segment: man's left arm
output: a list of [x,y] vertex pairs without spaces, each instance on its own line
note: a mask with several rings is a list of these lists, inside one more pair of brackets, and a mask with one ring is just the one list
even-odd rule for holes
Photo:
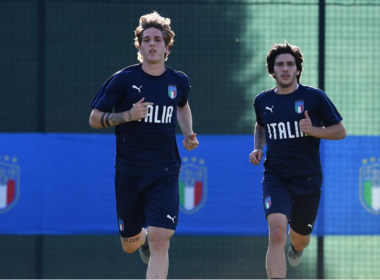
[[177,106],[177,119],[182,132],[185,138],[185,140],[183,140],[183,146],[184,146],[186,150],[190,151],[194,149],[199,145],[199,142],[196,137],[198,135],[192,131],[192,116],[190,108],[188,101],[184,107]]
[[305,112],[305,119],[300,120],[300,129],[301,131],[309,136],[312,136],[318,138],[330,140],[337,140],[344,139],[346,135],[346,130],[342,121],[336,124],[330,126],[324,127],[315,127],[313,126],[307,110]]

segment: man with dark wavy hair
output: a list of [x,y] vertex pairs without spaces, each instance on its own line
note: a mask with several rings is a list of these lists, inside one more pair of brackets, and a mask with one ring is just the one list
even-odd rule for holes
[[308,246],[319,206],[322,181],[322,173],[319,150],[320,139],[336,140],[345,138],[346,131],[339,113],[331,101],[322,90],[300,84],[303,59],[303,54],[298,47],[285,42],[284,44],[274,44],[267,55],[267,69],[269,73],[276,81],[276,86],[259,94],[255,97],[254,105],[256,116],[256,123],[254,137],[254,148],[249,157],[251,163],[255,165],[259,164],[264,154],[264,148],[267,144],[266,157],[264,162],[263,193],[263,202],[265,214],[269,227],[269,241],[266,259],[266,266],[268,278],[286,278],[286,263],[284,250],[287,238],[287,227],[289,223],[290,245],[287,254],[288,261],[291,266],[298,266],[302,259],[303,250]]
[[167,279],[169,261],[168,252],[171,239],[178,223],[179,205],[178,177],[181,165],[181,161],[177,146],[175,132],[177,120],[184,136],[183,145],[189,151],[197,147],[199,143],[192,128],[192,116],[188,101],[190,86],[188,78],[184,73],[164,66],[173,45],[175,35],[170,26],[171,20],[154,12],[140,17],[140,23],[135,32],[135,45],[138,50],[138,59],[141,63],[127,67],[115,73],[102,86],[90,105],[93,109],[90,116],[90,125],[94,128],[104,128],[115,126],[116,144],[116,165],[115,186],[118,226],[123,250],[127,253],[132,253],[139,249],[141,258],[148,266],[146,275],[147,279]]

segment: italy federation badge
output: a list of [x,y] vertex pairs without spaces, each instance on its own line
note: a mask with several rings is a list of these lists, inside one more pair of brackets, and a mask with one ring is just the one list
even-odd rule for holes
[[12,157],[12,159],[8,156],[4,156],[0,161],[0,214],[8,211],[15,206],[18,200],[20,190],[20,169],[18,164],[17,166],[17,159]]
[[186,163],[182,165],[179,180],[180,207],[180,210],[184,213],[189,215],[194,213],[198,211],[202,208],[205,203],[207,195],[207,168],[204,164],[204,160],[197,160],[196,158],[192,158],[191,161],[186,157],[182,160]]
[[363,207],[369,212],[376,215],[380,214],[380,163],[376,162],[375,157],[373,157],[369,160],[363,160],[363,165],[360,169],[359,176],[359,193],[360,201]]
[[177,89],[175,85],[169,85],[168,88],[168,95],[171,99],[175,99],[177,96]]
[[304,111],[304,102],[299,100],[300,101],[296,101],[295,106],[295,112],[299,114],[303,113]]
[[124,221],[121,219],[119,219],[119,229],[120,231],[124,231]]
[[269,209],[270,208],[272,204],[271,200],[271,196],[267,196],[264,202],[265,206],[265,209]]

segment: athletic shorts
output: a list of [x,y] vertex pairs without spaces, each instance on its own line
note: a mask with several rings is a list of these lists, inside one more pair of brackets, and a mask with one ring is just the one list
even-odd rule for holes
[[273,213],[281,213],[287,216],[291,229],[301,235],[307,235],[311,234],[317,215],[320,200],[321,192],[320,188],[321,184],[318,186],[313,186],[319,191],[306,195],[295,195],[292,189],[299,189],[303,186],[290,182],[286,182],[279,180],[272,179],[263,181],[263,202],[265,214],[265,217]]
[[168,229],[175,230],[178,222],[179,206],[179,197],[178,174],[161,177],[141,177],[128,175],[116,169],[115,180],[115,188],[118,226],[120,235],[125,238],[135,236],[141,232],[142,227],[153,226]]

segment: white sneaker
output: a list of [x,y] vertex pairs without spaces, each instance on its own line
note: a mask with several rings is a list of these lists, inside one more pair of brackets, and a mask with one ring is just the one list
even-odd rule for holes
[[301,263],[302,259],[303,251],[297,252],[296,252],[293,250],[291,245],[290,244],[287,254],[288,261],[291,266],[296,267]]
[[139,248],[140,256],[141,260],[146,264],[150,263],[149,262],[150,256],[150,250],[149,248],[148,235],[146,230],[146,240],[144,244]]

